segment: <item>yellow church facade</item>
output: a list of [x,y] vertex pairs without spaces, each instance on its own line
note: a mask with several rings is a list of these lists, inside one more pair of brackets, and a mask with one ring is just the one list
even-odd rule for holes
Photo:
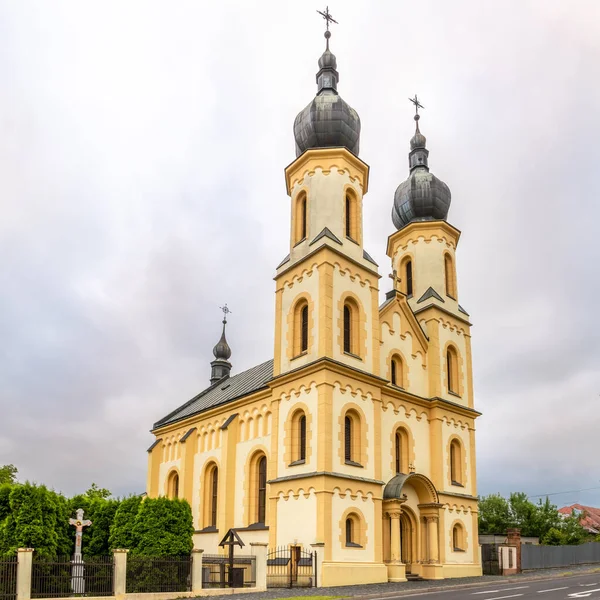
[[[406,580],[406,574],[431,579],[482,575],[477,530],[475,421],[469,317],[458,302],[455,253],[461,233],[446,220],[451,195],[447,186],[429,172],[426,139],[419,131],[419,114],[409,156],[409,178],[396,189],[392,214],[396,230],[386,241],[392,279],[382,279],[377,265],[363,247],[363,213],[368,205],[369,166],[358,157],[360,126],[358,114],[339,97],[336,57],[327,48],[319,61],[318,95],[295,119],[296,158],[285,170],[286,189],[291,199],[290,252],[275,272],[275,338],[273,359],[231,376],[230,351],[224,332],[214,351],[211,386],[155,424],[155,442],[148,451],[147,495],[186,498],[192,507],[195,528],[194,545],[208,552],[219,553],[218,542],[230,528],[236,528],[244,542],[319,550],[320,586]],[[380,286],[392,287],[380,303]]]

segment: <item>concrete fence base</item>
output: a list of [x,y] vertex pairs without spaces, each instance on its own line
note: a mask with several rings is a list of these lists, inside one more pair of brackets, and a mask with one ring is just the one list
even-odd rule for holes
[[[267,586],[267,544],[251,544],[252,553],[255,557],[255,568],[256,572],[255,587],[249,588],[215,588],[207,589],[203,588],[202,576],[203,570],[203,550],[192,550],[191,579],[191,591],[181,592],[127,593],[127,555],[129,551],[125,549],[113,550],[113,596],[86,596],[86,600],[175,600],[179,598],[191,598],[202,596],[230,595],[261,591],[265,591]],[[31,600],[33,557],[34,549],[22,548],[18,550],[16,592],[16,600]],[[73,596],[61,598],[54,598],[50,600],[72,600]]]

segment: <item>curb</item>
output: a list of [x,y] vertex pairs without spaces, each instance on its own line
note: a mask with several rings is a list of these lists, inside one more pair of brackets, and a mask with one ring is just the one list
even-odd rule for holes
[[576,573],[569,571],[563,574],[559,572],[554,576],[549,575],[531,576],[510,576],[486,582],[479,582],[450,585],[444,585],[420,588],[413,588],[409,590],[398,590],[391,592],[385,592],[381,593],[356,596],[345,596],[345,598],[350,598],[353,600],[370,600],[376,598],[380,598],[393,597],[433,592],[441,592],[447,590],[452,590],[467,589],[488,586],[488,585],[523,582],[535,581],[554,580],[560,577],[565,578],[569,578],[582,576],[600,572],[600,568],[598,567],[582,571]]

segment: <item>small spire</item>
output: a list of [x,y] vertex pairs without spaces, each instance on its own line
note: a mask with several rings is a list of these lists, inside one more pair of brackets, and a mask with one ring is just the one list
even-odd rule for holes
[[321,11],[317,10],[318,14],[319,14],[325,19],[326,23],[326,31],[324,34],[326,41],[326,51],[330,50],[329,49],[329,40],[331,36],[331,32],[329,31],[329,27],[330,23],[339,24],[332,16],[329,12],[327,5],[325,11]]
[[323,11],[316,11],[326,20],[327,26],[326,31],[324,35],[326,40],[326,49],[318,61],[319,69],[316,78],[318,86],[317,96],[326,91],[337,93],[337,84],[339,80],[339,74],[337,71],[337,61],[335,56],[329,49],[329,40],[331,36],[329,29],[329,23],[339,23],[333,18],[329,12],[328,7]]
[[426,137],[420,132],[419,125],[420,116],[418,110],[426,108],[420,103],[416,93],[414,98],[409,98],[409,100],[415,107],[415,113],[414,118],[416,126],[414,135],[410,141],[410,145],[411,151],[409,155],[409,164],[411,171],[415,168],[420,167],[428,168],[428,151],[426,148]]
[[211,384],[214,384],[224,378],[229,376],[232,366],[228,360],[232,354],[231,349],[227,342],[225,332],[227,321],[227,315],[231,313],[231,312],[226,303],[223,307],[220,307],[224,314],[222,323],[223,325],[222,334],[220,339],[213,349],[215,360],[211,362]]

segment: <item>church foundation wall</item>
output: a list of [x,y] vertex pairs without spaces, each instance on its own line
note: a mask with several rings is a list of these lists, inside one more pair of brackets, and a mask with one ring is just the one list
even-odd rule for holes
[[332,587],[376,583],[383,583],[388,581],[388,573],[387,566],[381,563],[346,562],[323,561],[319,583],[319,587]]

